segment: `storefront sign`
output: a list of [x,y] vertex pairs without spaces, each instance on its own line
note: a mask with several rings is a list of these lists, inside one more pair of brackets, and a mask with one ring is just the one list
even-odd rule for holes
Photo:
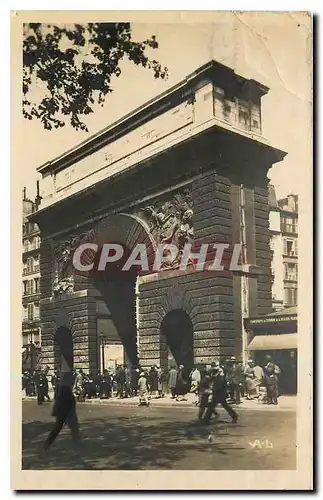
[[284,315],[286,316],[268,317],[263,318],[247,319],[246,324],[250,325],[273,324],[284,322],[295,321],[297,321],[297,315],[288,315],[290,316]]

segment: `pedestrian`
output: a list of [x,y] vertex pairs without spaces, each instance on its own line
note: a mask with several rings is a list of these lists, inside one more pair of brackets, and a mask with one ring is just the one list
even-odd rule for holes
[[166,370],[162,368],[161,371],[160,375],[161,391],[161,395],[162,399],[167,393],[168,395],[168,387],[167,383],[168,375]]
[[25,371],[23,377],[23,389],[25,390],[25,394],[27,398],[28,397],[31,396],[32,392],[31,382],[31,378],[29,372],[27,371]]
[[58,389],[59,388],[60,380],[60,375],[59,371],[56,371],[53,375],[51,379],[51,382],[54,394],[54,399],[56,398]]
[[95,397],[101,397],[102,393],[103,376],[102,375],[100,371],[101,370],[98,370],[94,378],[95,392]]
[[255,379],[254,379],[256,387],[256,390],[258,401],[259,402],[261,394],[261,389],[264,389],[264,372],[263,368],[259,365],[255,363],[254,369]]
[[158,392],[158,374],[156,369],[155,366],[151,366],[148,377],[148,381],[150,396],[152,397],[156,397]]
[[185,397],[188,391],[188,382],[186,379],[184,369],[184,365],[180,365],[177,374],[176,384],[175,391],[177,397],[176,400],[179,401],[184,401],[188,400]]
[[278,378],[280,374],[280,368],[272,361],[272,357],[269,353],[266,357],[267,363],[264,368],[264,375],[266,390],[267,390],[266,401],[267,404],[271,404],[278,405]]
[[237,404],[241,404],[240,395],[240,386],[243,380],[244,376],[238,363],[236,359],[233,355],[227,362],[226,380],[228,388],[228,394],[231,402]]
[[223,371],[221,368],[219,363],[215,363],[212,368],[211,373],[211,377],[212,395],[209,399],[209,401],[203,421],[207,424],[209,424],[212,414],[219,403],[227,412],[232,419],[232,423],[236,423],[238,420],[238,416],[234,409],[228,404],[227,399],[227,386],[225,376]]
[[195,365],[189,376],[190,380],[190,392],[194,394],[195,394],[195,399],[193,403],[193,404],[197,406],[199,401],[198,402],[199,387],[201,380],[201,374]]
[[88,395],[89,399],[95,398],[96,396],[96,388],[95,379],[92,372],[90,372],[88,378]]
[[78,442],[80,438],[78,420],[76,412],[76,401],[73,392],[73,379],[71,371],[62,374],[61,380],[58,389],[56,398],[53,407],[52,414],[56,419],[53,429],[50,432],[44,444],[45,450],[48,450],[62,429],[65,423],[69,426],[72,436],[74,442]]
[[45,391],[44,378],[40,370],[38,368],[35,373],[35,381],[37,400],[37,404],[40,405],[45,402]]
[[84,376],[82,369],[79,370],[79,371],[75,373],[74,382],[74,392],[79,402],[84,402],[85,400],[86,394],[84,384],[85,381]]
[[157,383],[158,397],[162,397],[162,383],[161,378],[162,370],[159,365],[156,365],[155,370],[156,368],[157,376]]
[[36,372],[33,372],[31,369],[30,372],[30,388],[31,392],[30,395],[32,396],[36,396]]
[[239,361],[238,364],[239,373],[240,377],[240,382],[239,386],[240,390],[240,396],[245,397],[246,395],[246,388],[245,384],[244,369],[245,371],[244,365],[242,361]]
[[142,371],[139,376],[138,383],[139,402],[139,406],[143,405],[147,406],[151,405],[150,404],[148,396],[148,386],[146,374]]
[[106,369],[105,369],[103,374],[104,388],[104,397],[108,399],[112,397],[112,388],[113,378],[111,373]]
[[50,401],[49,391],[49,387],[48,380],[46,370],[45,371],[41,373],[41,380],[43,381],[44,391],[44,398],[46,398],[49,403]]
[[[201,374],[201,380],[199,386],[199,401],[198,420],[203,424],[204,420],[208,406],[212,403],[212,386],[211,367],[207,365]],[[211,419],[211,414],[210,417]]]
[[245,376],[245,380],[246,396],[248,400],[250,400],[257,396],[256,377],[254,368],[254,364],[253,360],[248,360],[247,365],[244,371]]
[[169,372],[168,377],[168,385],[171,392],[171,398],[174,399],[175,399],[176,395],[175,391],[177,378],[177,371],[174,366],[172,366]]
[[131,381],[131,395],[133,396],[137,396],[138,386],[138,382],[140,371],[139,373],[139,368],[134,366],[133,368],[132,366]]
[[130,397],[131,393],[131,371],[129,367],[127,366],[125,366],[125,397]]
[[125,394],[125,388],[126,376],[125,371],[123,366],[119,366],[116,371],[116,375],[115,377],[117,384],[117,389],[116,396],[120,398],[124,398]]

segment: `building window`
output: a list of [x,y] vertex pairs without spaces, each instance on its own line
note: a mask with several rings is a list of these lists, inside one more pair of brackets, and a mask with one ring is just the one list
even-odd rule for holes
[[289,256],[297,256],[298,254],[298,250],[297,239],[289,239],[285,238],[284,241],[284,255]]
[[28,259],[27,257],[27,272],[32,272],[33,268],[33,260],[30,256]]
[[29,344],[28,333],[23,333],[22,338],[22,343],[23,347],[25,347]]
[[244,129],[249,130],[250,130],[251,122],[251,114],[249,106],[249,103],[240,101],[239,103],[238,114],[239,123]]
[[281,229],[283,233],[293,233],[297,234],[298,230],[297,223],[297,219],[289,217],[282,217],[282,220]]
[[285,280],[297,281],[298,268],[297,264],[287,263],[285,263]]
[[35,293],[39,293],[39,278],[35,278],[34,282],[35,284]]
[[34,318],[34,305],[32,304],[28,304],[28,320],[33,320]]
[[38,319],[39,317],[39,303],[35,303],[34,306],[34,319]]
[[26,252],[30,250],[30,244],[29,240],[25,240],[24,243],[24,251]]
[[29,296],[30,295],[34,293],[33,280],[29,280],[25,283],[27,283],[27,287],[26,292]]
[[243,127],[244,128],[248,130],[250,127],[250,116],[248,112],[244,110],[239,110],[239,122]]
[[27,306],[23,306],[23,319],[27,319],[28,317],[28,310]]
[[298,290],[294,288],[285,288],[284,291],[284,299],[285,305],[290,306],[297,305],[297,294]]

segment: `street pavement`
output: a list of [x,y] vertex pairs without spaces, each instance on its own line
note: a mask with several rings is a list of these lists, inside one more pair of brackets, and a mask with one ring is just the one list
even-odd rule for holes
[[60,470],[72,469],[99,470],[161,470],[165,469],[190,470],[266,470],[281,469],[290,470],[296,468],[296,412],[292,410],[274,411],[246,408],[242,411],[238,408],[239,422],[235,425],[223,409],[219,409],[220,421],[211,423],[209,427],[202,426],[196,421],[197,409],[193,407],[143,407],[81,403],[77,405],[82,441],[78,448],[74,448],[68,427],[63,429],[48,453],[43,450],[43,442],[52,425],[54,420],[51,416],[51,402],[38,406],[35,401],[22,401],[22,440],[22,469],[51,469]]

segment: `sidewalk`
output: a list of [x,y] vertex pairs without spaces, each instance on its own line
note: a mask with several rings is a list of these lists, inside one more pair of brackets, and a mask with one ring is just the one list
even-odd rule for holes
[[[249,409],[247,410],[276,411],[296,411],[297,407],[297,396],[280,396],[278,400],[278,406],[261,404],[256,400],[250,400],[242,399],[241,405],[233,405],[236,409],[242,410]],[[197,409],[193,402],[196,397],[192,394],[187,394],[187,401],[178,401],[174,400],[168,395],[163,398],[152,398],[150,401],[151,407],[163,408],[178,408]],[[110,399],[97,399],[86,400],[85,403],[78,403],[81,404],[92,404],[116,406],[138,407],[139,397],[119,399],[114,397]],[[26,397],[23,392],[22,399],[24,401],[35,401],[37,397]],[[50,393],[51,400],[53,395]]]

